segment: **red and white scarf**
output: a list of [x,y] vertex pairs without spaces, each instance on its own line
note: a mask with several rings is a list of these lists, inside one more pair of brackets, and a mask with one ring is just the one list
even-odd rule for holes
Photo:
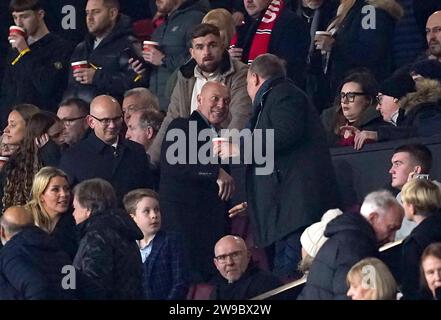
[[[248,56],[248,64],[251,64],[254,59],[261,54],[267,53],[268,51],[271,35],[273,28],[285,5],[284,0],[272,0],[262,18],[259,24],[251,44]],[[237,39],[235,36],[231,43],[234,44],[236,43]]]

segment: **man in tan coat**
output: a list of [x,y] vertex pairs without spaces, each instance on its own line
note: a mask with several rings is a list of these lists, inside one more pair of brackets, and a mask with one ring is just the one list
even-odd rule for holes
[[155,139],[148,151],[152,164],[158,164],[162,142],[168,126],[172,120],[179,117],[188,118],[197,107],[196,97],[200,92],[203,85],[208,81],[218,81],[224,83],[229,89],[231,94],[230,113],[228,117],[222,124],[222,128],[237,129],[243,129],[248,121],[251,114],[251,101],[247,93],[246,86],[246,78],[248,67],[243,63],[231,60],[220,37],[219,31],[217,27],[207,24],[200,24],[193,30],[191,38],[191,46],[190,51],[192,59],[180,68],[178,74],[177,82],[172,94],[170,104],[168,108],[167,114]]

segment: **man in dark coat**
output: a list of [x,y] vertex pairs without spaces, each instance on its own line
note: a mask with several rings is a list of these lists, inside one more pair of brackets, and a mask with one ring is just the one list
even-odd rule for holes
[[121,101],[125,91],[129,89],[135,85],[136,74],[130,67],[128,63],[131,54],[138,54],[140,57],[140,46],[135,44],[137,40],[131,35],[131,25],[128,17],[123,15],[119,14],[118,1],[114,0],[88,0],[86,7],[88,33],[84,41],[78,44],[71,57],[71,62],[87,61],[89,65],[87,68],[82,67],[70,73],[68,88],[65,93],[65,97],[77,97],[82,99],[89,103],[96,96],[102,94],[109,94]]
[[31,214],[22,207],[11,207],[6,210],[1,218],[1,239],[4,246],[0,252],[0,300],[59,299],[76,299],[76,290],[62,287],[65,275],[64,267],[73,264],[68,256],[47,233],[35,226]]
[[[190,118],[177,118],[170,123],[162,146],[160,165],[161,173],[160,183],[161,209],[163,214],[164,230],[169,231],[182,232],[184,249],[190,263],[191,277],[191,282],[205,282],[216,272],[211,262],[213,248],[217,240],[224,235],[227,229],[227,209],[226,205],[234,190],[234,182],[228,171],[228,167],[220,165],[218,159],[210,154],[206,158],[202,159],[211,148],[203,149],[211,145],[213,137],[217,136],[220,124],[225,120],[229,113],[230,92],[226,86],[219,82],[207,82],[202,88],[201,93],[198,97],[198,109],[191,114]],[[182,138],[174,139],[176,132]]]
[[20,1],[12,0],[10,4],[10,10],[16,25],[23,28],[26,32],[25,36],[15,34],[8,38],[12,45],[7,54],[4,75],[0,93],[0,124],[3,129],[6,124],[8,115],[14,105],[21,103],[29,103],[34,104],[44,110],[55,111],[66,87],[69,69],[69,58],[73,45],[48,30],[44,20],[45,14],[38,0],[32,0]]
[[254,266],[250,265],[251,254],[247,248],[244,240],[238,236],[227,235],[220,239],[216,244],[214,252],[215,254],[213,261],[220,274],[213,281],[215,286],[209,299],[218,300],[241,300],[250,299],[282,285],[281,280],[267,271],[261,270]]
[[59,167],[69,175],[72,184],[76,184],[82,181],[96,177],[104,179],[110,182],[115,189],[118,201],[122,207],[122,197],[131,190],[138,188],[153,188],[153,180],[148,159],[143,147],[139,144],[119,137],[120,130],[123,122],[121,108],[118,102],[110,96],[103,95],[95,98],[91,104],[90,113],[87,117],[88,124],[94,130],[88,136],[77,144],[68,149],[62,156]]
[[79,272],[79,283],[78,288],[81,293],[81,298],[92,299],[142,299],[142,264],[136,240],[143,239],[143,234],[129,215],[121,210],[116,209],[116,200],[115,193],[112,187],[107,181],[98,178],[84,181],[74,188],[74,210],[73,215],[75,219],[81,240],[79,246],[78,251],[73,262],[74,266]]
[[346,281],[347,273],[353,265],[364,258],[378,256],[378,246],[394,240],[395,232],[400,228],[404,213],[401,206],[389,191],[377,191],[367,195],[360,210],[361,214],[355,213],[344,213],[328,223],[324,235],[329,238],[318,252],[311,266],[306,284],[299,297],[300,300],[317,300],[348,299],[347,295],[348,287]]
[[[264,54],[255,59],[250,68],[247,79],[248,85],[248,92],[253,102],[253,114],[250,124],[254,137],[261,131],[266,139],[272,131],[275,138],[264,145],[268,159],[274,161],[274,169],[265,174],[259,173],[262,166],[256,161],[247,166],[247,190],[248,204],[251,210],[250,216],[255,244],[260,247],[268,247],[274,245],[275,252],[274,271],[279,275],[285,277],[293,277],[300,258],[300,236],[304,228],[319,220],[326,210],[337,207],[339,203],[334,172],[326,142],[325,133],[318,115],[304,93],[286,78],[286,73],[282,60],[271,54]],[[270,147],[274,152],[271,159]],[[254,141],[254,146],[259,142]]]
[[[286,61],[288,77],[292,79],[297,86],[304,87],[305,77],[306,59],[310,42],[310,38],[307,24],[291,10],[285,6],[283,0],[266,0],[262,1],[250,0],[244,0],[244,5],[247,13],[244,24],[238,27],[236,37],[231,41],[235,48],[229,50],[232,57],[249,64],[257,54],[270,53],[274,54]],[[274,4],[280,2],[280,8],[274,9]],[[269,36],[269,40],[264,39]],[[271,28],[272,24],[271,30],[265,28]]]

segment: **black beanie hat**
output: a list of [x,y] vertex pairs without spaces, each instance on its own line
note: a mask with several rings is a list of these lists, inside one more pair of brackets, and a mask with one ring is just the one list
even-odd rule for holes
[[383,94],[389,96],[393,97],[397,99],[401,99],[403,97],[407,94],[415,91],[415,83],[411,76],[406,72],[400,72],[394,74],[388,78],[383,82],[381,84],[378,91]]
[[427,78],[436,80],[441,81],[441,63],[437,60],[429,59],[431,60],[427,59],[415,63],[412,65],[410,69],[410,73],[418,74],[422,76],[423,78]]

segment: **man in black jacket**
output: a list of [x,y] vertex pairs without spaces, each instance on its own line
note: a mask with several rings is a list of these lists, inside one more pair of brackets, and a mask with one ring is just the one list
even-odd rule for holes
[[[69,257],[47,233],[34,226],[32,215],[22,207],[11,207],[6,210],[1,218],[1,239],[4,246],[0,252],[0,300],[21,299],[27,300],[32,299],[75,299],[76,293],[64,279],[64,267],[72,264]],[[63,287],[63,283],[69,285],[68,287]]]
[[348,290],[346,279],[347,273],[353,265],[364,258],[378,256],[378,246],[394,240],[395,232],[400,228],[404,213],[403,209],[392,194],[387,191],[377,191],[367,195],[360,210],[361,214],[355,213],[344,213],[327,224],[324,235],[329,238],[318,252],[311,266],[306,285],[299,296],[300,300],[335,300],[348,299],[346,294]]
[[13,106],[20,103],[29,103],[34,104],[44,110],[55,111],[66,87],[69,67],[69,59],[72,49],[72,45],[49,31],[44,21],[45,13],[40,4],[39,0],[11,0],[10,9],[15,24],[25,30],[26,34],[23,36],[16,33],[8,37],[12,47],[9,51],[6,60],[5,72],[0,95],[0,109],[1,127],[4,128],[10,111]]
[[120,206],[122,206],[122,199],[123,195],[132,190],[138,188],[153,188],[153,182],[148,159],[143,147],[139,144],[119,137],[119,135],[123,121],[121,108],[118,102],[113,98],[109,96],[102,95],[95,98],[92,102],[90,108],[90,113],[87,117],[87,122],[93,131],[84,139],[77,144],[68,149],[63,155],[60,162],[60,166],[70,177],[73,184],[96,177],[102,178],[110,182],[115,189]]
[[131,55],[136,54],[140,54],[140,46],[136,46],[136,40],[131,34],[131,25],[128,17],[119,14],[119,4],[117,0],[88,0],[86,7],[86,20],[89,33],[86,37],[84,41],[78,44],[71,58],[71,62],[88,61],[88,67],[82,67],[70,73],[68,89],[64,97],[76,96],[90,103],[95,96],[102,94],[108,94],[121,101],[125,91],[131,88],[136,82],[136,74],[130,68],[128,62]]

